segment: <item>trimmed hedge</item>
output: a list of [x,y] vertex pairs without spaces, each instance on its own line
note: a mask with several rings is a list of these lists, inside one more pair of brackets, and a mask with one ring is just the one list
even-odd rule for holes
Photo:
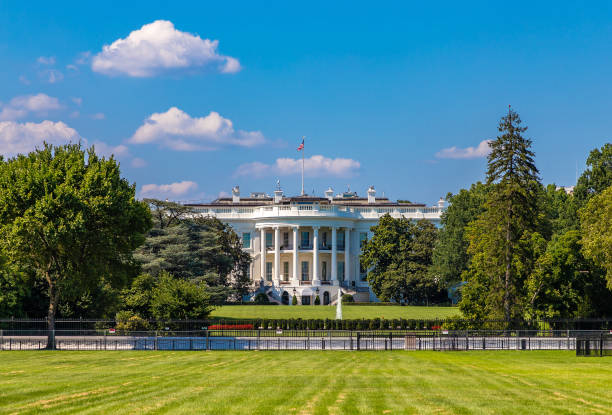
[[312,330],[390,330],[394,329],[409,330],[437,330],[441,329],[443,325],[443,321],[439,320],[418,320],[396,319],[386,319],[382,318],[368,319],[337,320],[333,319],[298,319],[257,319],[234,321],[229,320],[217,321],[217,326],[242,325],[250,324],[256,329]]

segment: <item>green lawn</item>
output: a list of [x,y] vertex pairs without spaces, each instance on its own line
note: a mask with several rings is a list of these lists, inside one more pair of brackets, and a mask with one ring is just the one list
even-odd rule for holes
[[612,358],[576,358],[574,352],[562,351],[521,352],[517,351],[449,352],[199,352],[6,352],[0,352],[0,413],[89,414],[137,414],[148,413],[197,414],[372,414],[569,414],[610,413],[612,406],[610,383],[612,379]]
[[[245,306],[233,305],[219,307],[212,312],[212,317],[223,319],[248,319],[257,318],[280,319],[292,318],[313,319],[335,318],[336,306],[268,306],[264,305],[258,306],[251,305]],[[343,318],[348,319],[375,318],[396,319],[402,318],[407,319],[441,319],[461,314],[457,307],[396,306],[343,306]]]

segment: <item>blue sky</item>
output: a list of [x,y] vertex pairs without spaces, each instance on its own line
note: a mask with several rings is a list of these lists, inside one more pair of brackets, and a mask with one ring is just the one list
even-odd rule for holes
[[56,143],[79,139],[119,158],[124,176],[137,184],[139,195],[184,200],[211,199],[239,184],[243,193],[272,190],[278,178],[287,194],[300,193],[298,142],[306,135],[306,192],[320,194],[329,186],[343,192],[348,185],[363,196],[368,185],[375,185],[380,195],[431,204],[448,192],[455,192],[484,177],[486,145],[480,143],[497,135],[497,121],[511,103],[525,121],[544,183],[575,184],[576,168],[582,170],[589,151],[610,141],[612,12],[610,3],[520,2],[445,3],[275,2],[200,2],[186,3],[148,2],[102,2],[93,6],[84,2],[7,2],[0,2],[0,152],[8,156],[33,148],[45,138]]

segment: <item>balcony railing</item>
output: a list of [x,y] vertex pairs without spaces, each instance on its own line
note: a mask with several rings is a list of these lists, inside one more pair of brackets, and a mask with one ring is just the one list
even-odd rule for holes
[[308,280],[301,280],[300,283],[300,285],[311,285],[312,283],[312,281]]
[[332,281],[326,280],[322,280],[321,283],[321,285],[332,285]]
[[335,216],[351,218],[378,218],[385,214],[390,214],[395,217],[420,218],[439,219],[445,208],[436,206],[431,207],[417,206],[395,206],[391,207],[373,206],[359,206],[355,207],[336,205],[331,206],[315,204],[311,205],[281,206],[239,207],[190,206],[194,212],[199,214],[230,218],[249,217],[247,218],[262,217],[289,216]]
[[300,244],[299,249],[305,250],[309,250],[313,249],[313,246],[311,245],[301,245]]

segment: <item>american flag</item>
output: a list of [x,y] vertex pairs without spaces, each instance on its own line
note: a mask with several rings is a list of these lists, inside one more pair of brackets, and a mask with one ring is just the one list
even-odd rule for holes
[[304,138],[303,138],[301,143],[297,149],[297,151],[302,151],[304,148]]

